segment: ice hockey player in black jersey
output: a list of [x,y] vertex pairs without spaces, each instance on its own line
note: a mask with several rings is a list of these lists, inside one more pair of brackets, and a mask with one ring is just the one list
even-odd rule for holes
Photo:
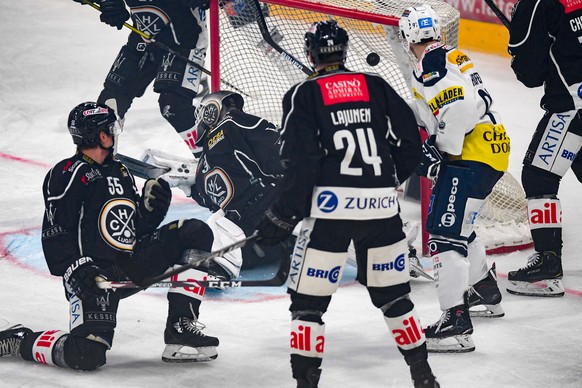
[[305,52],[317,71],[306,80],[292,87],[284,96],[283,107],[281,162],[284,169],[283,176],[278,185],[275,199],[258,225],[259,241],[266,246],[288,238],[298,222],[302,222],[292,258],[288,287],[291,300],[291,358],[292,374],[299,388],[317,387],[320,376],[325,342],[325,326],[323,317],[338,286],[347,257],[348,246],[353,239],[355,248],[359,282],[366,287],[373,305],[381,310],[387,325],[410,370],[415,387],[439,387],[428,363],[425,338],[417,312],[410,298],[409,267],[406,257],[408,249],[400,215],[396,188],[409,177],[421,160],[420,136],[413,113],[404,100],[379,75],[351,72],[344,65],[348,48],[348,34],[334,20],[316,22],[305,35]]
[[[162,115],[178,133],[194,153],[199,152],[195,148],[194,108],[193,100],[203,88],[201,84],[202,74],[200,69],[145,39],[136,32],[131,32],[126,43],[118,53],[104,82],[103,89],[97,101],[113,108],[122,122],[134,99],[143,95],[149,84],[153,82],[153,90],[159,94],[159,108]],[[124,23],[131,17],[134,27],[180,54],[201,66],[204,64],[208,43],[206,19],[206,10],[210,4],[208,0],[126,0],[95,0],[100,6],[102,22],[121,29]],[[84,0],[73,0],[82,4]]]
[[[265,119],[243,112],[244,102],[242,95],[228,91],[219,91],[204,96],[197,110],[196,123],[198,144],[203,150],[198,162],[195,182],[191,190],[192,196],[198,203],[214,212],[219,212],[242,229],[246,236],[250,236],[254,231],[257,223],[273,199],[276,184],[283,171],[279,161],[280,142],[278,128]],[[291,235],[289,239],[263,249],[250,245],[242,247],[243,269],[250,268],[280,259],[291,254],[295,238]]]
[[[133,178],[124,165],[112,156],[119,127],[115,113],[110,107],[92,102],[78,104],[71,112],[68,121],[69,131],[77,148],[76,154],[56,164],[47,174],[43,184],[45,208],[42,230],[42,247],[51,275],[62,277],[66,296],[70,306],[70,331],[50,330],[36,332],[18,325],[0,333],[0,356],[10,355],[19,356],[26,360],[86,371],[94,370],[106,364],[106,353],[112,346],[119,301],[135,292],[120,289],[112,292],[99,288],[97,284],[98,279],[121,280],[126,278],[121,269],[129,265],[146,277],[159,275],[176,264],[184,264],[183,253],[189,249],[209,252],[213,244],[213,234],[209,226],[201,221],[193,219],[174,221],[157,228],[165,217],[171,201],[171,190],[163,179],[147,180],[139,196]],[[202,334],[198,317],[204,289],[170,288],[167,297],[169,306],[164,337],[166,347],[161,358],[166,362],[208,361],[217,357],[218,338]],[[191,269],[177,276],[179,280],[200,280],[208,276],[237,277],[239,268],[234,264],[220,257],[207,268]],[[126,266],[120,266],[120,260],[124,260]]]
[[561,179],[570,168],[578,180],[582,182],[582,157],[579,152],[582,144],[582,3],[578,1],[554,0],[520,0],[514,7],[510,27],[509,52],[512,56],[511,66],[520,82],[531,88],[544,86],[544,95],[541,100],[541,107],[546,111],[534,132],[523,161],[521,181],[528,201],[529,223],[536,253],[529,257],[526,267],[509,272],[507,291],[514,294],[545,297],[558,297],[564,295],[562,261],[562,209],[558,194]]

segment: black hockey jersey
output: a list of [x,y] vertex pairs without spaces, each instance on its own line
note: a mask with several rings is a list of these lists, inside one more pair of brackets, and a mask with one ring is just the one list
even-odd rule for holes
[[544,85],[545,93],[541,101],[541,107],[551,112],[561,112],[582,108],[582,2],[573,0],[521,0],[515,6],[510,26],[509,52],[513,57],[511,65],[519,81],[528,87],[536,87]]
[[257,221],[267,208],[282,170],[279,160],[279,133],[274,124],[263,119],[238,110],[233,110],[227,114],[215,128],[205,134],[203,141],[203,152],[198,164],[195,184],[191,196],[201,205],[215,211],[221,207],[228,217],[246,232],[252,231]]
[[132,251],[136,238],[155,229],[163,218],[141,210],[143,206],[136,189],[134,179],[124,166],[118,161],[110,159],[102,166],[81,153],[61,161],[50,170],[46,176],[43,185],[45,208],[42,230],[42,247],[51,275],[62,276],[67,267],[82,256],[90,256],[98,267],[107,268],[114,263],[116,255],[121,251]]
[[[192,48],[199,46],[203,47],[207,43],[201,44],[197,41],[202,30],[199,25],[201,20],[206,20],[206,14],[204,9],[198,8],[191,8],[187,6],[180,0],[149,0],[145,2],[142,0],[125,0],[125,2],[130,9],[132,19],[136,28],[150,36],[155,37],[161,32],[167,30],[167,33],[162,40],[164,44],[171,44],[173,39],[175,44],[185,47]],[[165,29],[168,25],[169,30]]]
[[331,219],[365,219],[388,218],[397,214],[398,206],[395,188],[408,178],[420,161],[421,152],[419,131],[412,111],[403,99],[379,75],[352,72],[342,67],[334,66],[328,68],[291,88],[286,94],[283,101],[283,109],[281,161],[285,169],[284,176],[278,186],[279,194],[274,209],[278,215],[291,219],[301,219],[308,216]]

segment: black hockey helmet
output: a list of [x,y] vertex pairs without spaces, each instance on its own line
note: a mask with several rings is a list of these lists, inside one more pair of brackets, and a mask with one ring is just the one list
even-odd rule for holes
[[99,137],[101,131],[115,137],[118,133],[116,128],[117,118],[113,109],[103,104],[98,104],[94,102],[83,102],[75,107],[70,113],[68,119],[68,128],[75,144],[80,147],[93,147],[101,144]]
[[304,39],[305,43],[305,52],[308,57],[310,53],[313,64],[318,65],[324,63],[345,62],[347,53],[349,39],[346,30],[339,26],[336,21],[331,20],[322,21],[314,23],[306,34]]
[[196,130],[196,137],[197,141],[201,139],[208,130],[214,128],[224,117],[228,113],[233,110],[242,110],[244,106],[244,99],[240,94],[229,91],[220,91],[208,94],[203,97],[200,104],[196,110],[196,120],[195,124]]

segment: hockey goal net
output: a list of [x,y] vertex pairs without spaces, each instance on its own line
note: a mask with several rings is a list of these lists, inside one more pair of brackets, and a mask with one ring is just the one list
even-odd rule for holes
[[[412,98],[409,85],[409,77],[416,62],[402,41],[398,29],[398,19],[406,7],[426,3],[430,4],[439,15],[442,29],[443,42],[457,47],[460,17],[458,11],[446,3],[438,0],[320,0],[211,0],[210,17],[210,68],[212,75],[210,82],[212,90],[233,90],[244,96],[246,112],[266,118],[276,124],[280,122],[282,115],[281,100],[290,87],[306,78],[312,72],[304,52],[304,35],[314,22],[333,18],[349,33],[349,49],[346,66],[354,71],[373,72],[382,75],[404,99]],[[498,236],[484,239],[488,250],[509,244],[523,246],[508,241],[506,229],[514,222],[518,231],[522,219],[527,219],[521,186],[508,175],[498,189],[499,195],[489,201],[478,223],[484,234]],[[511,236],[518,233],[512,228]],[[500,235],[495,231],[503,227]],[[511,240],[524,240],[516,237]]]

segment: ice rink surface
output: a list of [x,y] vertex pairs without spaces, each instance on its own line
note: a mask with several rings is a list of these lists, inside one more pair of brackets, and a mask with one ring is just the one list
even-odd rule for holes
[[[55,163],[75,152],[65,125],[68,112],[81,101],[97,99],[104,77],[128,33],[101,24],[95,11],[68,0],[20,0],[7,3],[0,14],[0,200],[0,329],[9,323],[21,323],[35,330],[56,329],[68,330],[68,309],[60,278],[50,276],[40,250],[40,228],[43,209],[41,187],[46,172]],[[214,362],[198,364],[166,364],[161,361],[164,325],[167,309],[165,295],[151,290],[124,300],[120,306],[115,340],[106,366],[93,373],[82,373],[31,363],[9,357],[0,358],[0,387],[249,387],[293,387],[288,357],[289,303],[283,287],[211,292],[201,311],[201,321],[208,325],[206,333],[220,337],[219,358]],[[430,355],[430,362],[442,387],[582,387],[582,240],[580,236],[582,221],[581,186],[570,171],[564,178],[560,192],[563,208],[565,297],[556,299],[518,297],[505,293],[506,272],[524,265],[532,250],[488,258],[497,263],[506,317],[496,320],[474,319],[476,352],[465,354]],[[380,312],[370,304],[366,290],[353,281],[353,271],[348,271],[324,318],[326,325],[326,350],[320,387],[411,387],[409,372],[388,331]],[[543,111],[537,106],[542,90],[529,90],[516,81],[506,58],[468,52],[477,66],[512,139],[510,172],[519,179],[522,158],[532,133]],[[135,101],[128,115],[118,151],[137,158],[147,146],[184,156],[188,155],[179,137],[158,113],[157,97],[150,89],[143,98]],[[427,281],[412,280],[412,296],[425,326],[441,316],[433,285]],[[169,218],[203,217],[206,213],[176,189]],[[418,205],[402,201],[404,219],[419,219]]]

